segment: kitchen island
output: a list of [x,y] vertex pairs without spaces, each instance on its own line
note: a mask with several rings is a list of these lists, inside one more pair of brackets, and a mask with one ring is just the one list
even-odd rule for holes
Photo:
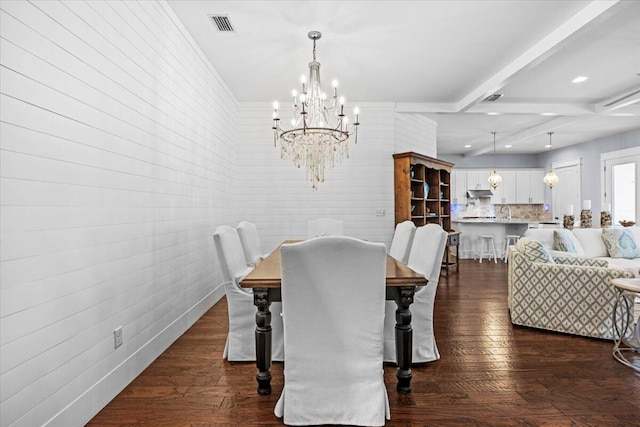
[[554,221],[543,222],[532,220],[522,219],[488,218],[469,218],[451,219],[452,226],[457,232],[461,232],[460,239],[459,255],[461,259],[472,259],[474,256],[478,235],[493,235],[498,258],[504,258],[505,252],[505,235],[514,235],[523,236],[528,228],[549,227],[558,227],[561,225]]

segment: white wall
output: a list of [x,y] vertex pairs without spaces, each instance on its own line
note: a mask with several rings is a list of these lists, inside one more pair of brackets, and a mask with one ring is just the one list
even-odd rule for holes
[[420,114],[404,113],[394,113],[395,125],[395,147],[394,152],[398,153],[411,151],[432,157],[437,157],[437,122],[434,121]]
[[[0,422],[1,426],[83,425],[210,307],[223,293],[211,237],[216,224],[237,220],[232,213],[236,179],[237,109],[235,100],[166,4],[154,2],[3,1],[0,6],[1,161],[0,356]],[[125,344],[114,350],[113,329],[122,325]]]
[[[345,234],[389,244],[393,231],[393,152],[412,150],[436,157],[435,124],[427,119],[394,113],[394,104],[362,104],[359,143],[351,145],[351,157],[327,173],[327,181],[315,192],[300,171],[281,158],[272,143],[269,104],[244,104],[240,107],[165,2],[41,1],[3,1],[0,5],[0,152],[1,156],[0,351],[0,426],[83,425],[219,299],[223,292],[211,236],[217,224],[251,220],[259,226],[266,251],[285,238],[304,238],[308,219],[329,216],[345,220]],[[124,345],[114,350],[113,329],[123,326]],[[386,216],[374,215],[383,208]]]
[[[404,121],[400,126],[392,103],[360,103],[360,126],[357,144],[350,143],[350,157],[327,172],[325,181],[315,191],[307,180],[305,170],[296,168],[290,161],[281,159],[279,146],[274,148],[271,124],[268,120],[272,105],[265,103],[240,103],[238,120],[240,133],[238,175],[241,185],[238,195],[239,216],[257,224],[260,231],[264,252],[270,251],[284,239],[306,239],[307,221],[322,217],[330,217],[343,220],[345,235],[390,244],[394,228],[393,152],[412,150],[435,157],[435,131],[431,132],[429,120]],[[376,216],[376,210],[385,209],[385,216]],[[399,143],[397,137],[403,135]]]

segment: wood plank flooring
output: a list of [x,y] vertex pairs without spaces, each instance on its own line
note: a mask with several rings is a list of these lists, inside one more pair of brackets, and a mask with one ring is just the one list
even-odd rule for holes
[[[411,395],[401,395],[396,392],[395,366],[385,366],[385,375],[391,408],[391,419],[386,426],[640,426],[640,375],[615,361],[611,354],[612,342],[512,326],[506,304],[507,290],[505,264],[462,260],[460,273],[441,277],[435,304],[435,332],[441,359],[435,362],[414,366]],[[150,426],[283,425],[272,413],[283,386],[282,363],[275,363],[272,368],[273,393],[269,396],[257,396],[254,363],[231,363],[221,360],[227,326],[226,300],[217,304],[87,424],[91,426]]]

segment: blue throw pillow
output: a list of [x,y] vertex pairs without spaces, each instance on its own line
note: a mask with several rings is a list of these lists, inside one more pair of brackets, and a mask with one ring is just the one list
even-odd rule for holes
[[602,236],[609,255],[613,258],[626,258],[631,259],[636,258],[640,258],[640,249],[631,232],[627,229],[616,227],[604,228],[602,231]]
[[578,250],[577,249],[572,238],[572,232],[568,230],[563,229],[559,230],[553,230],[554,245],[554,249],[565,252],[573,253],[577,254]]

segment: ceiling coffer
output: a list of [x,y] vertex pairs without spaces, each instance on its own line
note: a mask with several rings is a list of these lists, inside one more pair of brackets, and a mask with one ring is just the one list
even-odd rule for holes
[[229,19],[228,15],[208,15],[210,20],[213,22],[217,29],[221,32],[235,32],[235,31]]

